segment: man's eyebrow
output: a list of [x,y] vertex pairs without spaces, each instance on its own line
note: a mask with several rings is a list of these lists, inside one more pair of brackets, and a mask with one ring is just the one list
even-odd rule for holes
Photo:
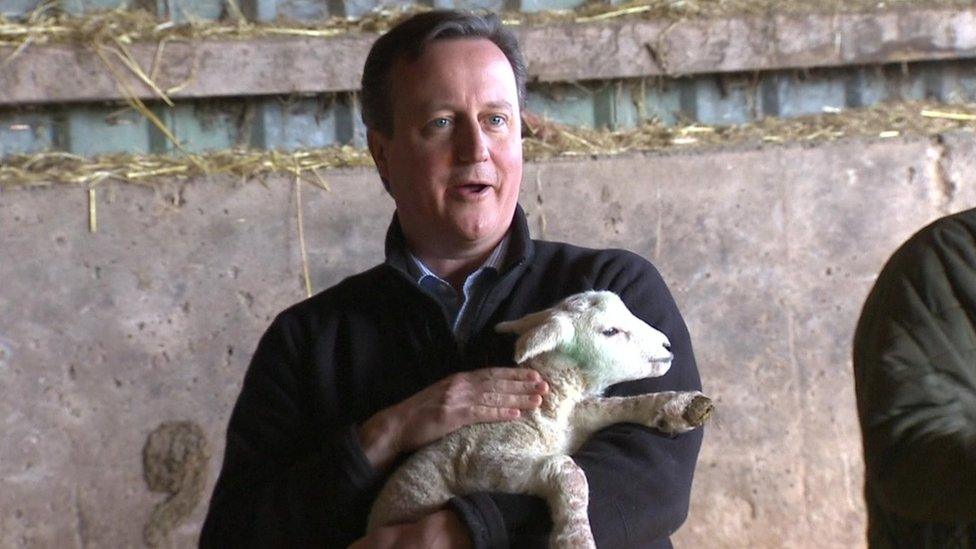
[[[453,111],[454,107],[452,104],[444,102],[430,102],[432,103],[425,104],[422,109],[423,112],[432,112],[442,110]],[[511,103],[506,100],[499,100],[497,101],[491,101],[487,102],[482,105],[483,108],[507,110],[508,111],[513,111],[514,109]]]
[[485,104],[485,106],[495,109],[505,109],[511,111],[513,110],[512,104],[504,100],[499,101],[492,101]]

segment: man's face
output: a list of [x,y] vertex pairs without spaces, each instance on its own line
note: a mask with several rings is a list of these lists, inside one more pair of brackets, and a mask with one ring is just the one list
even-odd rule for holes
[[517,200],[522,174],[521,128],[516,83],[510,64],[500,49],[488,39],[462,39],[437,40],[429,44],[420,58],[413,62],[399,61],[392,71],[393,136],[386,136],[374,131],[369,131],[369,144],[380,175],[386,180],[397,207],[398,217],[410,244],[421,251],[447,257],[462,251],[482,248],[478,244],[495,244],[504,234],[510,225]]

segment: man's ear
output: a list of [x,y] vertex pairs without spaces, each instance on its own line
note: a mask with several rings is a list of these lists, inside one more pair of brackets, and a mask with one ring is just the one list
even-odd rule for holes
[[387,157],[386,156],[387,150],[386,146],[388,138],[380,132],[371,129],[367,129],[367,140],[368,148],[376,166],[377,171],[384,186],[389,193],[390,191]]
[[574,328],[570,320],[563,314],[555,313],[543,322],[531,328],[520,336],[516,343],[514,359],[516,363],[520,364],[542,353],[556,349],[559,345],[571,342],[575,334]]

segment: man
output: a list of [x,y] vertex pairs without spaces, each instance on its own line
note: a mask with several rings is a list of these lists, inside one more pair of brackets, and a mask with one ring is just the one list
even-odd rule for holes
[[[258,346],[230,422],[225,459],[201,538],[201,546],[320,546],[399,547],[544,547],[550,525],[544,501],[530,496],[478,492],[453,499],[446,508],[415,523],[386,527],[362,538],[370,505],[384,479],[405,455],[461,426],[480,421],[510,421],[541,404],[548,387],[535,371],[510,366],[514,339],[493,332],[494,324],[548,307],[567,295],[591,288],[616,291],[637,315],[669,336],[675,359],[665,377],[618,385],[611,392],[622,395],[664,390],[695,390],[701,388],[687,331],[663,280],[650,264],[630,252],[592,250],[532,240],[517,199],[522,173],[520,114],[525,94],[525,68],[516,42],[495,17],[440,11],[414,16],[378,40],[365,63],[362,98],[369,145],[381,179],[397,205],[387,238],[385,262],[279,314]],[[700,431],[670,438],[636,425],[618,425],[597,434],[574,457],[588,475],[591,493],[590,517],[597,543],[606,547],[670,547],[669,537],[686,517],[692,475],[701,437]]]
[[865,490],[868,514],[868,538],[871,548],[976,548],[976,321],[976,209],[937,220],[912,237],[887,262],[864,306],[854,339],[854,368],[859,417],[862,429],[866,469]]

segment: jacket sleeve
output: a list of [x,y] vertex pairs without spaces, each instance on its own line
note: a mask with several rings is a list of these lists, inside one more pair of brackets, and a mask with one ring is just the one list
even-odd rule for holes
[[934,228],[915,237],[894,255],[878,279],[864,307],[854,340],[854,363],[857,399],[865,450],[866,486],[871,496],[888,511],[910,520],[932,522],[976,522],[976,313],[976,251],[975,240]]
[[[669,536],[675,532],[687,516],[693,474],[702,438],[702,429],[671,437],[636,424],[619,424],[602,430],[585,443],[573,457],[586,473],[590,491],[588,513],[596,543],[600,548],[670,547]],[[654,267],[638,256],[626,252],[595,274],[593,289],[607,289],[618,293],[633,313],[670,337],[674,357],[671,368],[665,376],[622,384],[612,387],[608,395],[621,396],[672,390],[700,390],[701,385],[687,328],[663,280]],[[452,508],[460,514],[471,530],[475,547],[545,547],[551,527],[547,506],[541,499],[528,496],[500,494],[475,494],[452,500]]]
[[312,421],[311,401],[305,393],[310,385],[306,366],[307,340],[298,324],[283,313],[264,334],[253,357],[229,423],[223,466],[214,491],[200,539],[200,547],[344,547],[361,535],[377,481],[351,427],[322,429],[322,421]]

